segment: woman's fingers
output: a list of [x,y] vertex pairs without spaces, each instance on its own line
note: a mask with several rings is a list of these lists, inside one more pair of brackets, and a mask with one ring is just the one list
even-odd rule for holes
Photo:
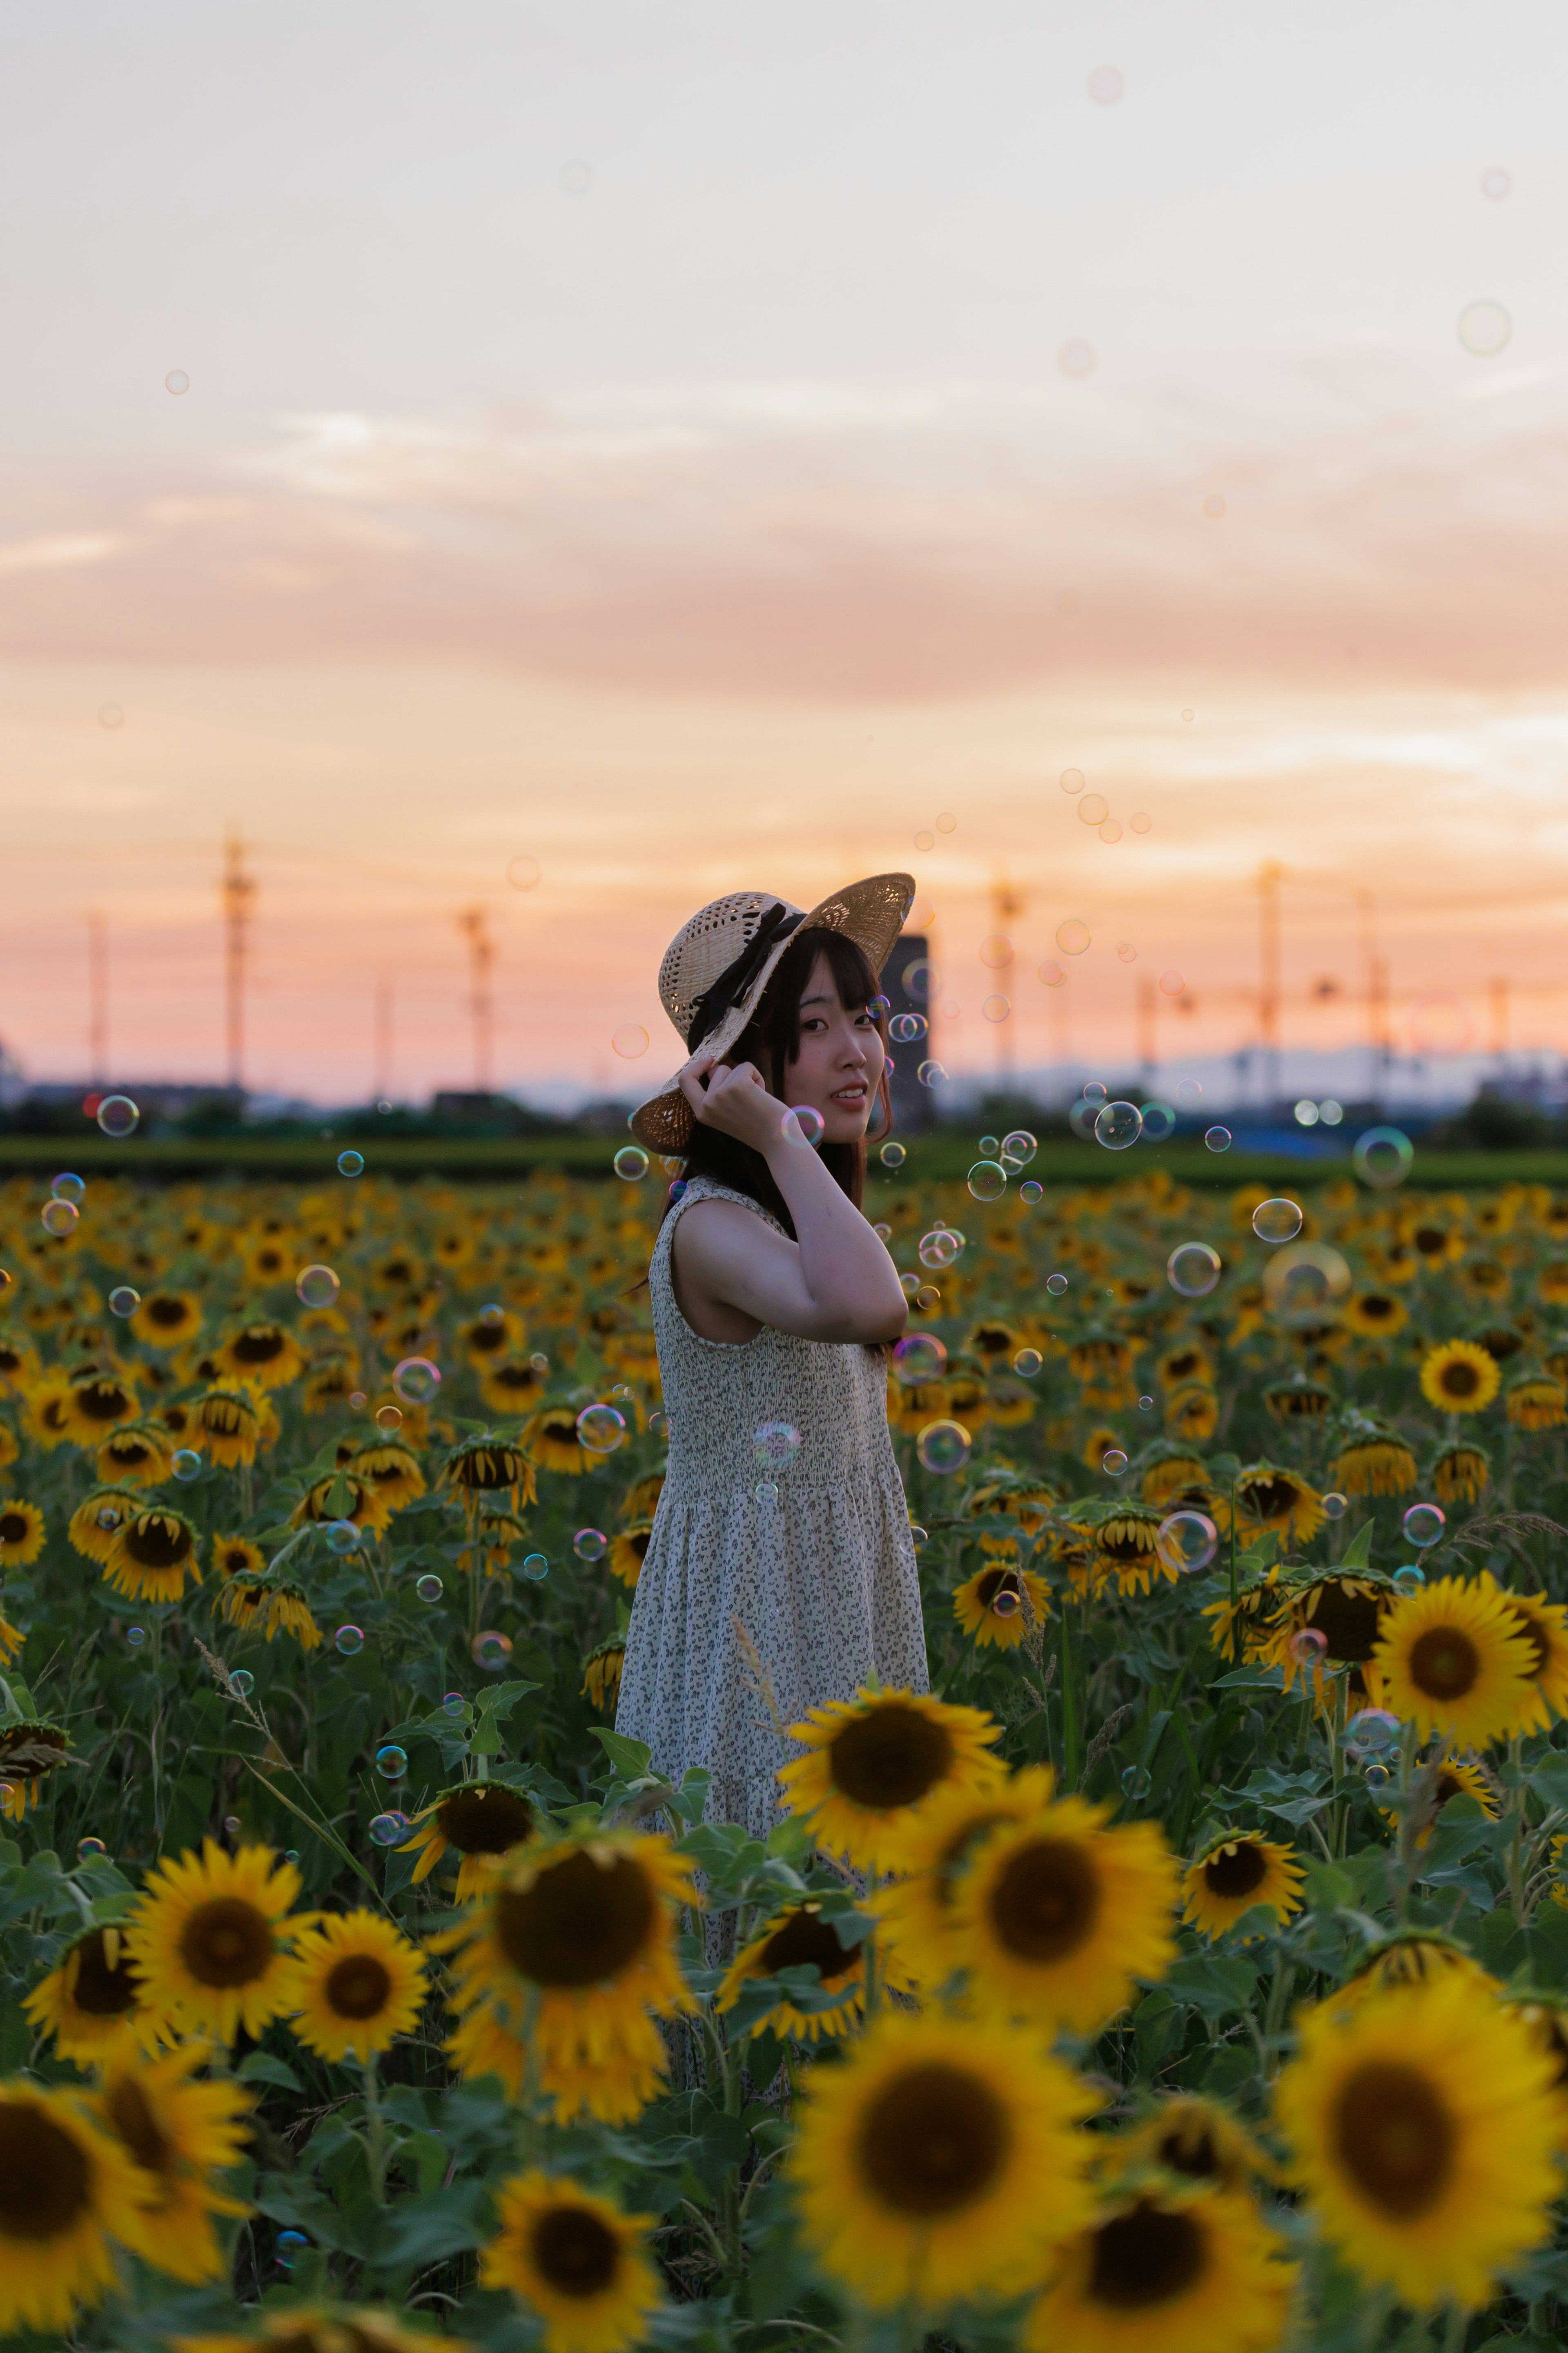
[[702,1118],[709,1097],[702,1082],[713,1069],[716,1058],[710,1055],[696,1059],[678,1074],[677,1084],[699,1119]]

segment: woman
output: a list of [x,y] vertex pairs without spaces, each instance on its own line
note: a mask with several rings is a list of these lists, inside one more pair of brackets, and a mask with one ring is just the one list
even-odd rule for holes
[[872,1675],[891,1688],[929,1689],[918,1581],[908,1514],[886,1425],[886,1346],[904,1331],[907,1301],[886,1248],[860,1212],[868,1126],[890,1118],[879,976],[914,895],[912,879],[894,874],[860,882],[809,913],[751,892],[711,902],[684,926],[660,966],[660,997],[691,1055],[672,1083],[633,1118],[640,1142],[686,1160],[653,1253],[649,1279],[668,1434],[668,1472],[632,1607],[616,1728],[648,1744],[656,1768],[675,1781],[692,1765],[713,1773],[708,1812],[764,1836],[779,1818],[777,1768],[799,1750],[783,1733],[815,1705],[850,1695]]

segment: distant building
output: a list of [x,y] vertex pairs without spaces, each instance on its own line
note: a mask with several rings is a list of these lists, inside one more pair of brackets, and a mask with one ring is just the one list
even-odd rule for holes
[[923,1028],[919,1038],[900,1040],[890,1034],[900,1018],[913,1017],[923,1025],[929,1020],[929,942],[923,934],[909,933],[900,936],[883,971],[880,987],[889,1004],[889,1050],[894,1063],[891,1086],[895,1127],[906,1133],[923,1131],[933,1120],[932,1091],[919,1082],[919,1065],[930,1056],[931,1047]]

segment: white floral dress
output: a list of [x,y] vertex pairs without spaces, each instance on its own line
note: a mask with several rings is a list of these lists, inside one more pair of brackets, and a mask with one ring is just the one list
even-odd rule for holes
[[[673,1780],[699,1764],[714,1774],[707,1812],[764,1836],[780,1817],[776,1772],[801,1746],[783,1737],[744,1656],[736,1620],[753,1644],[781,1725],[787,1727],[826,1701],[850,1697],[873,1672],[889,1686],[929,1690],[919,1583],[906,1504],[887,1426],[885,1359],[875,1348],[805,1340],[764,1326],[746,1344],[712,1343],[691,1331],[674,1299],[670,1254],[678,1219],[700,1199],[725,1198],[765,1218],[750,1198],[699,1176],[663,1221],[648,1274],[668,1435],[668,1470],[633,1603],[616,1728],[649,1745],[655,1767]],[[757,1433],[771,1423],[799,1432],[799,1451],[781,1468],[758,1458]]]

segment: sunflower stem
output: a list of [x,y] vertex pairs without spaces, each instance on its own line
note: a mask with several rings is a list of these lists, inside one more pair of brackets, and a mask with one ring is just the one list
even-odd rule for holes
[[1062,1694],[1063,1785],[1069,1792],[1077,1788],[1079,1766],[1079,1737],[1073,1682],[1071,1649],[1068,1627],[1069,1612],[1067,1598],[1064,1593],[1061,1619],[1060,1649]]
[[362,2060],[362,2085],[364,2102],[367,2134],[366,2146],[367,2163],[373,2194],[378,2206],[384,2202],[386,2167],[384,2117],[380,2094],[377,2060],[373,2051]]

